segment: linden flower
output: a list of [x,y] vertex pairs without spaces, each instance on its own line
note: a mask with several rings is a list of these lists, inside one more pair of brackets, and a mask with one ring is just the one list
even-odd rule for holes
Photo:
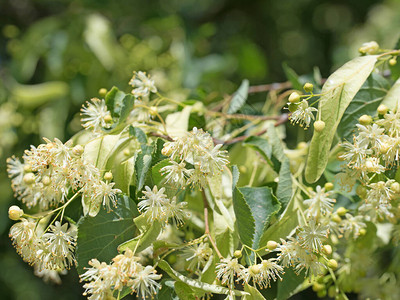
[[36,259],[36,253],[39,248],[40,240],[37,236],[35,231],[36,223],[23,218],[22,218],[20,222],[14,224],[10,229],[9,236],[12,240],[15,247],[17,251],[25,261],[29,263],[33,263]]
[[343,219],[341,223],[341,227],[340,229],[341,231],[344,235],[347,240],[351,235],[352,235],[355,240],[360,234],[360,230],[367,227],[363,220],[364,219],[362,215],[354,216],[348,213],[345,214],[346,219]]
[[385,129],[380,127],[376,124],[370,125],[365,126],[360,124],[356,124],[359,130],[359,133],[357,137],[357,140],[360,146],[361,147],[365,147],[366,149],[369,145],[370,146],[374,148],[379,148],[387,137],[387,136],[383,134],[384,130]]
[[63,225],[58,221],[56,221],[55,224],[50,226],[50,232],[48,232],[43,235],[43,239],[46,245],[47,251],[51,253],[50,260],[52,260],[52,268],[47,267],[47,269],[60,269],[68,268],[75,260],[73,254],[75,248],[76,240],[76,230],[72,227],[68,228],[68,223],[64,223]]
[[225,258],[220,261],[221,262],[216,265],[217,275],[217,279],[218,277],[221,281],[222,286],[223,285],[228,284],[228,286],[233,286],[234,281],[234,277],[237,276],[241,279],[244,275],[244,266],[243,266],[238,262],[237,258],[230,259],[226,258]]
[[145,268],[137,273],[129,283],[133,292],[136,292],[137,296],[144,299],[157,293],[157,289],[161,289],[161,285],[155,281],[161,279],[162,275],[157,273],[153,266],[146,266]]
[[388,204],[394,194],[394,192],[390,189],[391,185],[391,184],[395,182],[395,180],[388,180],[387,182],[381,181],[374,183],[369,184],[370,190],[368,190],[366,201],[369,202],[376,202],[376,201],[382,204]]
[[320,214],[325,215],[333,210],[333,206],[336,201],[337,200],[329,198],[333,193],[332,191],[326,192],[325,193],[325,188],[322,188],[319,186],[316,187],[316,192],[312,191],[310,192],[312,197],[309,199],[304,200],[304,204],[308,206],[308,208],[304,211],[305,215],[309,218],[313,217],[316,218],[322,215]]
[[293,112],[289,117],[292,124],[298,124],[302,127],[308,128],[310,126],[311,120],[314,120],[314,117],[313,112],[318,111],[318,109],[313,107],[309,107],[309,105],[307,101],[306,100],[302,100],[298,105],[296,111]]
[[301,227],[301,231],[298,233],[298,237],[301,243],[300,245],[305,248],[314,252],[320,253],[323,244],[321,240],[328,237],[329,230],[329,226],[324,226],[320,224],[316,224],[315,220],[311,220],[308,225]]
[[183,255],[184,256],[186,261],[190,261],[188,268],[188,270],[197,271],[195,270],[200,270],[207,262],[210,258],[212,254],[212,250],[209,245],[208,243],[205,243],[201,242],[203,243],[192,245],[190,246],[185,249]]
[[341,146],[345,149],[345,153],[339,157],[342,159],[348,161],[349,168],[350,167],[359,168],[362,164],[366,156],[367,155],[372,153],[372,150],[360,146],[355,139],[354,144],[347,142],[342,143]]
[[145,186],[145,191],[143,191],[144,196],[142,198],[143,200],[138,203],[138,209],[141,213],[146,212],[151,220],[161,219],[165,219],[165,205],[167,204],[168,200],[167,196],[164,194],[165,188],[161,188],[159,191],[157,186],[154,186],[152,191],[149,186]]
[[165,178],[165,183],[171,183],[177,185],[184,185],[186,180],[186,176],[185,173],[187,172],[186,165],[184,162],[178,163],[174,161],[170,161],[171,165],[166,166],[161,169],[160,171],[162,175],[166,175]]
[[134,74],[132,78],[129,83],[134,89],[132,90],[132,94],[137,97],[145,97],[149,96],[150,92],[155,93],[157,92],[157,88],[156,88],[154,80],[151,79],[149,75],[148,77],[145,72],[139,71],[138,72],[134,72]]
[[87,130],[92,130],[96,134],[101,133],[102,128],[109,128],[110,126],[111,117],[110,113],[107,108],[105,101],[97,98],[92,98],[91,101],[86,103],[86,108],[84,105],[81,109],[81,115],[83,116],[81,120],[83,127]]

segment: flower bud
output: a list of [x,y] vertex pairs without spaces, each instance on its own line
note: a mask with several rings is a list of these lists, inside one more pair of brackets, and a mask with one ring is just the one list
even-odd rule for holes
[[347,212],[348,210],[347,209],[343,207],[339,207],[336,211],[336,213],[340,216],[344,216]]
[[322,248],[322,252],[327,255],[333,254],[332,253],[332,248],[331,246],[327,244],[328,245],[324,245]]
[[386,105],[382,104],[378,106],[377,111],[380,115],[385,115],[388,111],[388,107]]
[[46,175],[42,177],[41,181],[44,186],[46,186],[50,185],[51,181],[50,177]]
[[397,63],[397,59],[394,57],[389,60],[389,65],[391,66],[395,66]]
[[300,95],[296,92],[292,92],[294,93],[291,93],[288,99],[290,103],[298,103],[300,100]]
[[72,154],[77,157],[79,157],[83,154],[84,150],[83,146],[79,145],[77,145],[73,147],[72,150]]
[[333,285],[329,287],[328,292],[328,296],[331,298],[335,298],[336,294],[337,294],[336,291],[336,287]]
[[338,265],[337,261],[334,259],[330,259],[327,264],[328,267],[334,270],[337,269]]
[[325,126],[325,122],[320,120],[318,120],[314,122],[314,128],[316,132],[322,132],[324,130]]
[[278,244],[277,242],[271,240],[267,242],[267,249],[271,250],[271,251],[277,248]]
[[234,250],[234,255],[236,258],[240,258],[242,255],[242,251],[240,250],[236,250],[235,252]]
[[372,55],[377,53],[379,49],[379,45],[377,42],[373,41],[362,44],[363,45],[359,48],[359,52],[362,54],[368,54]]
[[329,182],[328,182],[326,183],[325,183],[324,187],[326,191],[330,191],[333,190],[334,186],[333,183]]
[[103,178],[105,179],[103,180],[110,181],[113,179],[113,175],[112,172],[107,172],[105,173]]
[[379,147],[379,150],[381,154],[385,154],[389,151],[390,147],[391,146],[387,143],[383,142]]
[[108,89],[102,88],[100,89],[99,89],[98,93],[100,97],[104,98],[106,95],[108,91],[106,90]]
[[361,228],[359,231],[359,235],[362,236],[364,236],[366,233],[367,232],[365,228]]
[[252,265],[249,269],[249,271],[253,274],[259,274],[260,272],[261,267],[258,265]]
[[108,115],[104,116],[104,121],[109,124],[113,122],[113,119],[110,114],[106,114]]
[[10,219],[16,221],[20,220],[20,219],[24,213],[22,209],[19,207],[14,205],[10,207],[8,211],[8,215]]
[[340,223],[342,220],[340,216],[336,214],[333,214],[331,217],[332,221],[337,222],[335,223]]
[[366,126],[364,125],[368,125],[371,124],[372,120],[372,117],[368,115],[363,115],[359,118],[359,122],[360,124]]
[[130,150],[128,149],[124,149],[123,154],[128,157],[129,155],[130,157]]
[[356,194],[361,198],[365,198],[367,194],[367,190],[364,186],[360,185],[358,186],[357,186],[356,190]]
[[313,90],[313,84],[311,83],[305,83],[303,87],[304,91],[308,93],[311,93]]
[[155,106],[151,106],[149,110],[150,115],[152,116],[156,116],[157,114],[157,107]]
[[399,194],[400,192],[400,184],[397,182],[395,182],[391,184],[390,189],[395,193]]
[[312,290],[315,292],[317,292],[321,291],[325,289],[325,285],[321,283],[315,282],[314,282],[312,286]]
[[317,296],[320,298],[325,298],[327,294],[327,293],[326,289],[324,289],[322,290],[317,292]]
[[33,185],[31,184],[35,183],[36,176],[32,173],[28,173],[24,175],[23,179],[24,183],[28,185]]
[[29,164],[25,164],[23,168],[25,173],[29,173],[32,172],[32,166]]

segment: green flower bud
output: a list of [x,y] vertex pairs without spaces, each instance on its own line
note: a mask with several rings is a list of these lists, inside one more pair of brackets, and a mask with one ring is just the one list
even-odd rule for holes
[[322,252],[327,255],[333,254],[332,253],[332,248],[331,246],[327,244],[328,245],[324,245],[322,248]]
[[290,103],[298,103],[300,100],[300,95],[296,92],[292,92],[294,93],[291,93],[288,99]]
[[311,83],[305,83],[303,87],[304,91],[308,93],[311,93],[313,90],[313,84]]
[[267,242],[267,249],[271,250],[271,251],[277,248],[278,244],[277,242],[271,240]]
[[329,182],[328,182],[326,183],[325,183],[324,187],[326,191],[330,191],[333,190],[334,186],[333,183]]
[[327,264],[328,267],[334,270],[336,270],[338,266],[338,264],[336,260],[334,259],[330,259]]
[[110,181],[113,179],[113,175],[112,172],[107,172],[105,173],[103,178],[105,179],[103,180]]
[[340,216],[344,216],[347,212],[348,210],[347,209],[343,207],[339,207],[336,211],[336,213]]
[[359,118],[359,122],[360,124],[366,126],[364,125],[368,125],[371,124],[372,120],[372,117],[368,115],[363,115]]
[[28,185],[33,185],[31,184],[35,183],[36,176],[32,173],[28,173],[24,175],[23,179],[24,183]]
[[388,111],[388,107],[386,105],[382,104],[378,106],[377,111],[380,115],[385,115]]
[[397,59],[394,57],[389,60],[389,65],[391,66],[395,66],[397,63]]
[[324,130],[325,126],[325,122],[320,120],[316,121],[314,123],[314,128],[316,132],[322,132]]
[[234,250],[234,255],[236,258],[240,258],[242,255],[242,251],[240,250],[236,250],[235,252]]
[[100,97],[104,98],[106,95],[108,91],[106,90],[108,89],[102,88],[100,89],[99,89],[98,93]]
[[14,205],[10,207],[8,211],[8,215],[11,220],[16,221],[20,220],[20,219],[24,213],[22,209],[19,207],[15,205]]

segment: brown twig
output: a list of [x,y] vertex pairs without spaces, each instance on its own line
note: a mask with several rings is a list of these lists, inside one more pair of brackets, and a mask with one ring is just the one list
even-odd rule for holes
[[216,115],[226,119],[235,119],[254,120],[279,120],[280,118],[280,116],[271,116],[255,115],[235,114],[227,114],[220,112],[211,112],[211,111],[207,113],[211,115]]
[[160,134],[153,132],[148,133],[152,136],[158,137],[162,138],[171,142],[175,141],[174,140],[173,138],[167,135]]
[[290,81],[285,81],[287,82],[277,83],[265,84],[261,85],[251,86],[249,87],[248,92],[249,94],[254,93],[264,92],[273,90],[288,89],[292,87],[292,85]]
[[209,227],[208,212],[209,207],[204,190],[202,190],[202,195],[204,207],[204,211],[205,229],[205,236],[206,234],[219,258],[222,259],[223,257],[218,248],[216,244],[211,235]]

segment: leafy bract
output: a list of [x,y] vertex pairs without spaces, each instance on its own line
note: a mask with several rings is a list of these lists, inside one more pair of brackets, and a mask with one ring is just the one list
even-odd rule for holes
[[397,109],[400,101],[400,77],[394,84],[391,89],[387,92],[387,94],[384,98],[382,102],[382,103],[392,110]]
[[377,60],[377,56],[362,56],[354,59],[344,65],[331,75],[327,80],[322,89],[321,96],[319,102],[319,110],[317,118],[325,122],[325,128],[321,133],[314,130],[314,134],[310,145],[305,174],[306,180],[311,183],[315,182],[319,179],[325,168],[327,163],[330,149],[338,125],[346,109],[364,82],[372,71]]
[[247,79],[243,80],[239,88],[234,94],[231,99],[227,113],[230,114],[236,113],[245,103],[247,99],[249,86],[249,82]]
[[90,259],[95,258],[99,260],[108,263],[118,254],[117,250],[117,246],[123,242],[133,237],[136,227],[132,219],[138,215],[134,202],[128,197],[124,195],[119,195],[117,205],[112,211],[108,212],[103,207],[96,217],[85,216],[78,222],[78,233],[76,255],[78,266],[78,272],[82,273],[84,267],[87,267]]
[[246,283],[244,287],[244,291],[245,291],[249,293],[249,295],[244,296],[244,298],[242,299],[249,300],[265,300],[264,296],[255,288]]
[[[372,116],[376,114],[376,110],[384,98],[390,86],[386,79],[377,73],[372,73],[364,83],[349,105],[344,113],[337,130],[339,136],[345,140],[351,140],[356,128],[355,124],[358,124],[358,119],[364,114]],[[400,87],[400,81],[398,86]],[[400,94],[400,88],[398,93]]]

